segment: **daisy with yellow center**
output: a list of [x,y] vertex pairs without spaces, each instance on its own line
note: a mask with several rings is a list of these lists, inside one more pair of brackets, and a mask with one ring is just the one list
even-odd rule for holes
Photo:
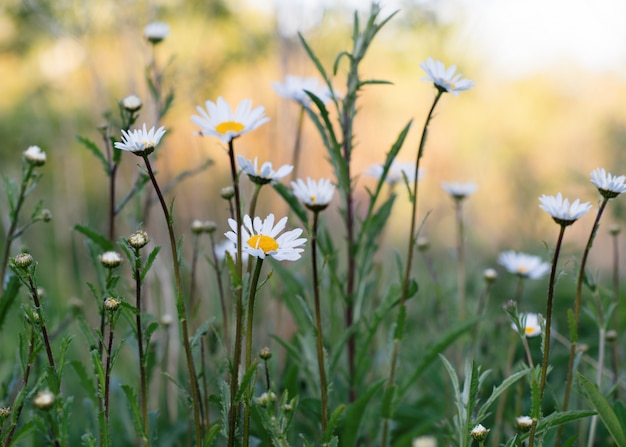
[[475,85],[473,81],[463,78],[461,74],[456,74],[456,66],[453,65],[446,69],[444,64],[429,57],[426,61],[421,63],[420,66],[426,73],[428,77],[421,80],[425,81],[432,82],[439,92],[449,92],[458,97],[459,92],[471,89]]
[[264,107],[260,106],[252,109],[252,101],[248,99],[241,101],[234,112],[226,101],[220,96],[216,103],[209,101],[205,102],[206,110],[198,106],[196,109],[200,115],[192,115],[191,120],[202,129],[199,132],[200,135],[209,135],[219,137],[223,143],[228,143],[240,136],[255,129],[270,120],[265,116]]
[[258,157],[255,157],[254,160],[249,160],[242,156],[238,155],[237,160],[241,170],[249,177],[252,182],[263,185],[280,179],[285,177],[291,173],[293,169],[293,165],[283,165],[276,170],[273,170],[272,162],[265,162],[259,168]]
[[[244,216],[241,228],[242,252],[264,260],[266,256],[270,256],[279,261],[284,260],[294,261],[300,258],[303,251],[302,245],[306,242],[306,239],[298,237],[302,234],[302,229],[296,229],[284,232],[280,234],[285,228],[287,217],[283,217],[274,225],[275,218],[273,214],[269,214],[266,219],[262,220],[256,216],[253,221],[248,214]],[[236,244],[237,242],[237,223],[233,218],[228,221],[232,231],[225,233],[226,238]]]
[[548,263],[543,261],[540,257],[510,250],[499,254],[498,263],[504,267],[509,272],[520,276],[521,277],[536,280],[544,276],[550,269],[551,265]]
[[329,179],[321,179],[318,181],[313,180],[307,176],[306,184],[302,179],[299,179],[295,182],[291,182],[294,194],[306,207],[314,211],[320,211],[326,208],[332,199],[335,191],[335,186],[331,183]]
[[[525,337],[534,337],[541,334],[542,329],[539,321],[538,314],[534,313],[527,313],[525,314],[521,314],[519,319],[523,329]],[[512,328],[517,331],[518,329],[516,325],[512,323]]]
[[164,125],[157,129],[153,126],[148,132],[144,122],[142,129],[128,130],[129,131],[122,130],[122,142],[115,142],[114,146],[117,149],[131,152],[139,156],[146,156],[153,152],[156,146],[160,141],[166,131]]

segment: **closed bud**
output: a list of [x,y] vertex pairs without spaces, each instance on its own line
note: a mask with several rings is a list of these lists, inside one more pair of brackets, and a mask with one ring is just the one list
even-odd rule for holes
[[470,433],[472,438],[477,441],[480,442],[484,442],[486,439],[490,430],[486,428],[480,424],[478,424],[472,429]]
[[122,302],[118,299],[116,299],[112,297],[107,297],[104,301],[104,308],[107,310],[112,312],[117,310]]
[[269,347],[264,347],[260,352],[259,357],[264,360],[268,360],[273,356]]
[[520,432],[529,432],[532,426],[532,420],[533,419],[528,416],[520,416],[516,418],[516,426]]
[[46,391],[41,391],[37,393],[33,399],[33,405],[37,408],[42,410],[46,410],[51,408],[54,404],[55,400],[55,395],[51,391],[45,390]]
[[23,156],[25,160],[29,163],[34,166],[43,166],[46,162],[47,157],[45,152],[41,150],[40,146],[30,146],[27,150],[23,152]]
[[113,268],[117,267],[121,264],[122,260],[121,255],[114,251],[108,251],[99,255],[99,259],[103,266],[107,268]]
[[127,239],[128,245],[135,249],[141,249],[150,241],[147,234],[144,230],[140,230],[130,235]]
[[16,266],[20,267],[21,268],[26,269],[31,265],[33,261],[33,257],[28,253],[21,253],[16,256],[13,260]]
[[128,95],[128,96],[124,98],[121,102],[122,106],[129,112],[135,112],[139,110],[142,106],[142,102],[140,98],[138,96],[134,95]]
[[228,186],[221,189],[220,192],[221,197],[226,200],[229,200],[234,197],[235,193],[234,187],[230,186]]

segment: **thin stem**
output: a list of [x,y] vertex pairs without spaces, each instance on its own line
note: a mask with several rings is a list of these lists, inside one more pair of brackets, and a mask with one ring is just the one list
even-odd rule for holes
[[[569,329],[572,336],[570,348],[570,353],[568,363],[568,369],[563,402],[562,411],[568,410],[572,384],[574,378],[573,374],[574,360],[576,353],[576,349],[578,338],[578,329],[580,314],[580,309],[582,294],[582,288],[584,280],[587,259],[599,227],[599,223],[609,199],[605,197],[600,205],[591,231],[582,257],[578,275],[574,308],[574,314],[573,327]],[[564,426],[562,424],[557,431],[556,445],[560,445],[560,441],[562,436]]]
[[135,269],[134,273],[136,293],[136,306],[137,310],[136,317],[138,351],[140,380],[140,399],[145,437],[143,440],[144,445],[148,445],[150,437],[149,420],[148,416],[147,403],[148,396],[147,389],[147,379],[143,340],[142,315],[142,305],[141,294],[142,290],[141,277],[141,259],[139,249],[133,248],[135,260]]
[[293,168],[292,175],[292,180],[296,180],[298,177],[298,172],[299,162],[301,150],[301,141],[305,110],[304,105],[300,109],[296,131],[296,135],[294,144],[292,164]]
[[[39,324],[41,328],[45,348],[49,364],[53,371],[56,371],[55,366],[55,362],[53,356],[52,350],[47,331],[40,303],[38,296],[37,288],[33,281],[32,275],[28,271],[28,282],[31,296],[32,296],[35,306],[35,310],[39,319]],[[54,390],[56,394],[59,390]]]
[[195,298],[197,283],[196,285],[197,269],[197,263],[199,255],[199,237],[196,233],[193,236],[193,243],[192,258],[190,272],[190,283],[189,300],[189,304],[191,316],[192,321],[197,312],[196,307],[199,305],[195,302]]
[[[603,372],[604,364],[605,350],[606,344],[606,332],[603,326],[604,322],[600,322],[599,335],[598,358],[598,367],[596,371],[596,384],[599,390],[601,389]],[[592,417],[589,434],[588,438],[587,447],[593,447],[594,443],[595,435],[598,420],[598,416],[597,414]]]
[[111,320],[109,330],[109,336],[106,351],[105,378],[104,400],[104,404],[105,418],[107,427],[110,427],[109,420],[109,408],[110,386],[110,376],[111,368],[112,352],[112,348],[114,336],[114,324]]
[[[419,168],[426,141],[427,130],[435,108],[443,93],[442,91],[438,91],[425,121],[418,149],[418,154],[416,159],[413,183],[412,206],[409,240],[406,265],[403,280],[400,298],[400,308],[399,317],[406,314],[405,303],[408,297],[411,270],[414,253],[414,249],[417,237],[416,231],[417,221],[418,189]],[[399,338],[394,337],[390,366],[390,372],[386,387],[388,389],[395,383],[395,373],[399,347]],[[385,417],[383,421],[382,440],[382,447],[387,447],[388,427],[389,420]]]
[[322,434],[326,431],[328,415],[327,390],[327,382],[324,363],[323,338],[323,332],[321,318],[321,311],[317,262],[317,232],[318,228],[319,212],[314,211],[313,216],[313,225],[311,245],[312,258],[313,280],[315,308],[317,352],[320,381],[321,405],[321,420]]
[[18,223],[19,213],[24,202],[26,195],[27,188],[34,170],[34,165],[28,162],[28,166],[24,175],[23,175],[19,193],[17,199],[13,213],[11,213],[11,220],[9,228],[7,232],[5,244],[2,257],[2,263],[0,267],[0,285],[4,285],[4,279],[9,258],[10,248],[15,237],[15,233]]
[[224,290],[222,281],[220,263],[215,250],[215,242],[213,233],[210,233],[211,247],[214,268],[215,270],[222,313],[223,325],[223,332],[224,346],[226,347],[227,353],[230,349],[230,342],[228,311],[225,299]]
[[[255,269],[250,286],[249,291],[247,314],[246,345],[245,369],[246,373],[252,363],[252,342],[255,300],[258,283],[263,262],[263,258],[257,258]],[[250,423],[251,407],[250,402],[252,390],[254,389],[254,379],[249,385],[248,395],[244,407],[243,443],[243,447],[248,447],[249,443]]]
[[[540,406],[543,401],[548,366],[552,318],[552,312],[557,265],[566,225],[560,225],[559,233],[554,253],[549,283],[546,314],[543,356],[539,394]],[[529,436],[529,447],[534,447],[534,438],[537,422],[534,417]]]
[[203,392],[204,394],[203,399],[205,411],[205,416],[204,425],[209,428],[210,424],[209,399],[208,381],[207,376],[207,371],[205,351],[206,350],[205,346],[206,344],[204,338],[201,338],[200,342],[201,344],[201,351],[202,373],[202,380]]
[[243,280],[243,270],[242,247],[241,227],[242,223],[241,204],[239,186],[236,166],[233,140],[231,139],[228,144],[229,148],[229,158],[234,191],[235,211],[237,226],[237,258],[236,263],[238,276],[237,281],[239,285],[236,290],[236,316],[235,339],[232,368],[232,373],[230,387],[230,404],[228,414],[228,447],[235,447],[235,440],[238,402],[235,402],[238,390],[239,365],[241,359],[242,347],[243,304],[243,290],[241,284]]
[[465,319],[466,313],[466,284],[464,238],[464,229],[462,211],[462,200],[456,199],[455,202],[455,212],[457,227],[457,277],[458,299],[458,319],[462,321]]
[[160,201],[168,229],[172,257],[175,276],[178,318],[182,331],[182,340],[185,351],[188,371],[190,378],[190,384],[195,427],[196,444],[201,446],[202,438],[202,429],[200,415],[199,411],[201,403],[199,398],[197,378],[190,344],[186,310],[185,306],[177,249],[176,239],[174,234],[173,223],[168,209],[152,169],[147,154],[143,158],[150,178]]
[[[618,319],[619,287],[619,230],[616,232],[612,232],[613,246],[613,298],[615,305],[612,317],[612,329],[617,332],[618,326]],[[611,343],[611,365],[615,380],[615,384],[617,384],[619,380],[619,367],[620,363],[619,359],[618,342],[618,338],[613,336]],[[619,387],[615,387],[615,397],[618,402],[620,399],[620,391]]]

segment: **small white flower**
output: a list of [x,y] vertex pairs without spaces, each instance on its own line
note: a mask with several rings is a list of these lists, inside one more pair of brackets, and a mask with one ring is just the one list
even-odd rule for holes
[[220,138],[222,142],[229,143],[233,139],[253,130],[269,121],[269,118],[265,116],[265,108],[261,106],[251,109],[252,101],[248,99],[241,101],[234,113],[229,104],[221,97],[219,97],[216,104],[211,101],[205,101],[206,111],[199,106],[195,108],[201,116],[193,115],[190,119],[201,128],[200,135],[211,135]]
[[420,66],[426,73],[428,77],[426,78],[422,78],[422,80],[432,82],[440,92],[449,92],[458,97],[458,92],[468,90],[472,88],[474,84],[473,81],[463,78],[461,74],[455,74],[457,66],[453,65],[447,69],[441,61],[436,61],[429,57],[426,61],[421,63]]
[[570,225],[589,211],[593,207],[589,202],[581,203],[579,199],[577,199],[570,204],[569,199],[564,199],[560,192],[555,196],[549,196],[543,195],[539,198],[540,204],[540,208],[549,214],[555,222],[563,226]]
[[453,200],[462,200],[472,194],[477,190],[476,184],[472,182],[463,183],[455,182],[450,183],[446,182],[442,182],[441,185],[442,189],[452,196]]
[[[530,338],[541,334],[541,326],[539,321],[538,314],[534,313],[523,313],[519,315],[519,319],[524,329],[525,336]],[[517,327],[513,322],[511,326],[516,332],[518,329]]]
[[609,199],[617,197],[620,193],[626,192],[626,176],[622,175],[618,177],[606,172],[604,168],[598,168],[591,172],[591,181],[598,189],[602,196]]
[[272,83],[272,87],[281,97],[293,100],[306,107],[310,105],[311,99],[306,91],[310,92],[320,99],[323,103],[327,103],[332,97],[332,93],[328,86],[321,83],[317,78],[313,77],[305,78],[291,75],[287,75],[284,82],[276,82]]
[[151,22],[145,26],[144,31],[144,35],[147,40],[154,44],[158,43],[165,39],[170,33],[170,28],[168,24],[163,22]]
[[35,166],[43,166],[45,163],[47,158],[45,152],[41,150],[40,146],[30,146],[27,150],[23,152],[23,157],[30,163]]
[[229,219],[229,224],[232,230],[224,234],[227,238],[236,244],[237,240],[237,231],[241,231],[242,251],[259,258],[263,259],[268,255],[279,261],[284,260],[294,261],[300,258],[304,249],[300,247],[306,242],[306,239],[298,237],[302,234],[302,229],[296,229],[285,232],[278,236],[285,228],[287,217],[282,218],[274,226],[274,214],[269,214],[265,220],[255,217],[253,222],[249,215],[245,215],[243,219],[243,224],[239,230],[237,227],[237,222],[233,219]]
[[516,425],[522,432],[526,432],[530,430],[532,426],[533,421],[531,417],[527,416],[520,416],[516,418]]
[[237,160],[241,169],[254,183],[261,184],[266,184],[283,178],[291,173],[293,169],[293,165],[283,165],[275,171],[272,168],[272,162],[265,162],[259,169],[258,162],[258,157],[255,157],[253,161],[246,158],[238,154]]
[[142,103],[141,99],[137,96],[132,94],[122,99],[121,103],[123,107],[130,112],[134,112],[138,110],[142,107]]
[[38,392],[33,399],[33,405],[39,409],[46,410],[52,407],[55,401],[55,394],[48,390],[44,390]]
[[308,177],[306,183],[301,179],[291,183],[293,189],[294,195],[310,209],[314,211],[320,211],[326,208],[332,199],[335,191],[335,186],[331,183],[329,179],[320,179],[318,182]]
[[550,270],[551,264],[543,261],[540,257],[511,250],[509,251],[503,252],[499,255],[498,262],[501,265],[509,272],[523,277],[535,280],[541,278]]
[[166,131],[164,126],[162,126],[157,130],[153,127],[147,132],[145,122],[142,129],[129,130],[129,131],[122,130],[122,142],[115,142],[114,146],[118,149],[131,152],[139,156],[146,156],[153,152],[156,146],[160,141]]
[[[409,184],[415,180],[415,163],[409,162],[405,162],[393,161],[390,166],[386,176],[385,181],[392,186],[403,181],[405,175]],[[372,164],[365,170],[365,174],[375,178],[380,179],[384,171],[384,166],[381,164]],[[420,168],[418,176],[418,180],[421,180],[423,176],[423,172]]]

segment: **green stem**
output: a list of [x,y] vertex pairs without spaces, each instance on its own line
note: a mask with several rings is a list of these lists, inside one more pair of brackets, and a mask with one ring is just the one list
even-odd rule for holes
[[235,157],[233,139],[228,142],[231,173],[233,183],[235,206],[235,212],[237,227],[237,257],[236,262],[238,278],[236,280],[239,285],[236,290],[236,314],[235,341],[233,353],[232,371],[230,387],[230,404],[228,414],[228,447],[234,447],[236,439],[237,412],[238,404],[235,400],[238,392],[238,386],[239,366],[241,358],[242,348],[243,303],[243,290],[241,285],[243,281],[242,241],[241,232],[242,219],[240,194],[237,171],[235,163]]
[[[258,258],[256,262],[255,269],[250,286],[249,291],[247,314],[246,345],[245,370],[247,372],[251,365],[252,361],[252,343],[254,312],[254,307],[257,288],[263,262],[263,258]],[[249,389],[244,407],[243,444],[244,447],[249,447],[250,422],[251,408],[250,403],[255,381],[254,380],[248,385]]]
[[[423,153],[426,141],[427,130],[433,115],[434,110],[443,93],[439,90],[429,111],[423,128],[416,159],[413,183],[412,205],[410,229],[409,241],[407,253],[407,260],[403,280],[400,299],[400,306],[404,308],[408,295],[411,269],[414,253],[414,249],[417,237],[416,231],[417,221],[418,187],[418,177],[420,163]],[[394,337],[390,366],[389,378],[386,384],[386,390],[394,385],[396,366],[399,348],[399,337]],[[387,418],[383,418],[382,441],[382,447],[387,447],[388,427],[389,422]],[[398,313],[398,318],[405,313],[405,308]]]
[[145,362],[142,320],[142,305],[141,294],[142,290],[141,277],[141,259],[139,249],[133,249],[135,260],[135,272],[134,270],[136,293],[136,305],[137,309],[136,318],[139,365],[140,379],[140,400],[142,413],[144,432],[146,437],[143,440],[144,445],[149,445],[150,434],[147,404],[148,395],[147,390],[147,381],[146,366]]
[[[553,257],[551,272],[550,276],[547,303],[545,326],[544,343],[539,394],[540,408],[543,401],[545,387],[548,367],[549,354],[551,331],[552,312],[557,265],[566,225],[560,225],[560,229]],[[529,435],[529,447],[534,447],[534,439],[537,423],[537,419],[533,417],[533,421]]]
[[292,175],[292,180],[295,181],[298,177],[298,173],[299,161],[301,150],[301,141],[305,110],[304,105],[300,109],[296,131],[296,135],[294,144],[292,164],[293,168]]
[[215,250],[215,240],[212,232],[211,234],[210,232],[211,248],[218,287],[223,323],[223,335],[224,343],[227,353],[230,349],[230,341],[228,318],[228,312],[224,293],[224,289],[222,281],[220,263]]
[[[569,403],[573,378],[574,361],[577,349],[578,329],[580,314],[580,309],[582,294],[582,288],[584,280],[587,259],[599,227],[599,223],[608,202],[609,198],[604,198],[599,208],[582,257],[578,275],[575,299],[574,308],[574,327],[569,329],[572,336],[570,347],[570,353],[568,363],[568,369],[563,402],[562,411],[568,411]],[[564,426],[560,425],[558,430],[555,445],[560,445],[562,435]]]
[[190,344],[186,310],[185,305],[179,264],[176,240],[173,227],[173,222],[157,181],[155,177],[147,155],[144,155],[143,158],[149,175],[160,202],[168,228],[169,238],[175,276],[177,309],[179,321],[182,331],[182,340],[186,356],[187,367],[190,378],[190,384],[195,427],[196,445],[202,445],[202,432],[201,421],[199,412],[201,403],[199,398],[197,378],[195,372],[195,367],[193,361],[193,356]]
[[15,208],[11,214],[11,220],[9,228],[7,232],[5,244],[2,257],[2,263],[0,267],[0,288],[4,283],[4,279],[9,258],[10,248],[15,237],[15,233],[18,223],[19,213],[24,202],[26,195],[27,188],[34,170],[34,165],[28,162],[28,166],[24,175],[23,176]]
[[318,364],[320,380],[321,408],[321,419],[322,435],[326,430],[328,417],[327,388],[327,381],[324,363],[323,340],[323,332],[321,318],[321,311],[317,262],[317,236],[319,212],[314,211],[313,216],[313,225],[311,245],[312,258],[313,278],[315,309],[316,328],[317,350]]
[[462,211],[462,200],[457,199],[455,202],[455,211],[457,227],[457,277],[458,299],[458,319],[461,321],[465,319],[466,313],[466,282],[465,261],[464,238],[464,229]]
[[[35,285],[31,274],[28,271],[28,281],[30,292],[34,302],[35,307],[35,311],[39,319],[38,325],[40,325],[42,333],[45,348],[49,364],[52,370],[56,372],[55,367],[55,362],[53,356],[52,350],[45,323],[43,314],[38,296],[37,288]],[[53,392],[58,393],[58,388]]]

